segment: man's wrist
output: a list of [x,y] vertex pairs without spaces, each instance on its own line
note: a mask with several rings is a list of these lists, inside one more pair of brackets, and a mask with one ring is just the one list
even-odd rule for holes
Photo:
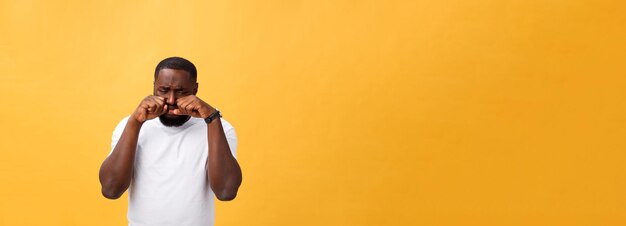
[[139,121],[139,120],[135,118],[137,117],[132,116],[130,117],[129,118],[127,124],[128,124],[132,126],[138,127],[138,128],[142,126],[144,122]]
[[211,114],[207,117],[204,119],[207,124],[211,124],[210,123],[218,118],[220,118],[222,117],[220,112],[217,108],[213,108],[213,110]]
[[208,111],[203,118],[206,118],[212,115],[217,109],[209,105],[208,107]]

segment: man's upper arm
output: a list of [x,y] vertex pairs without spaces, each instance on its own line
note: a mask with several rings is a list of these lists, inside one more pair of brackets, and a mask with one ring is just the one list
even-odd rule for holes
[[236,133],[234,127],[229,123],[223,119],[221,120],[223,127],[224,131],[229,147],[234,158],[235,157],[236,159],[236,153],[238,145],[238,141]]

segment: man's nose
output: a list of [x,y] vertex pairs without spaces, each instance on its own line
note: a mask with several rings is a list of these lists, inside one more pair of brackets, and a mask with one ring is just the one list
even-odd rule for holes
[[169,92],[166,97],[166,98],[165,102],[169,105],[175,105],[176,101],[176,96],[175,98],[174,92]]

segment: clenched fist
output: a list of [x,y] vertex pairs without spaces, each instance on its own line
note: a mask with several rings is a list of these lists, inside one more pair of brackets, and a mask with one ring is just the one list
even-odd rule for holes
[[189,95],[187,96],[181,97],[176,100],[176,104],[177,108],[173,109],[169,109],[168,113],[176,115],[187,115],[198,118],[206,118],[216,110],[201,99],[194,95]]
[[163,97],[155,96],[151,95],[144,98],[137,108],[133,114],[133,116],[137,121],[142,123],[148,120],[153,119],[167,112],[167,106]]

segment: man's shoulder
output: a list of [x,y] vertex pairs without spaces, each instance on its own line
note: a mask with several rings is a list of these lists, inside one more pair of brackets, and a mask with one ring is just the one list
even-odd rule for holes
[[231,123],[230,123],[226,120],[223,118],[221,118],[222,128],[223,126],[224,130],[227,130],[234,129],[234,128]]
[[124,130],[125,126],[126,125],[128,120],[129,120],[130,115],[126,116],[119,121],[116,126],[114,130],[115,131],[120,131],[120,132]]
[[[190,118],[190,123],[197,126],[206,126],[206,122],[201,118],[192,118],[191,120]],[[233,125],[229,122],[223,118],[219,118],[221,119],[222,126],[225,131],[229,130],[234,129]]]
[[118,126],[119,124],[123,124],[127,123],[128,119],[129,121],[130,115],[128,115],[124,117],[119,121]]

